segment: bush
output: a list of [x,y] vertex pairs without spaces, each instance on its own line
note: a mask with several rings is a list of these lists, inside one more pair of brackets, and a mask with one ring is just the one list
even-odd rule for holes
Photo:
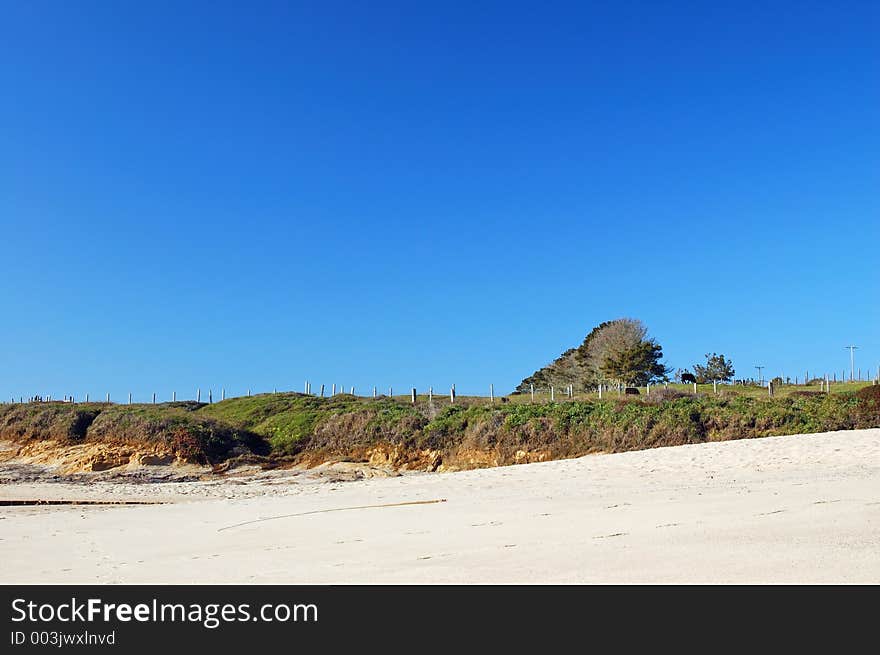
[[17,441],[51,439],[64,442],[74,442],[84,439],[91,424],[102,410],[103,405],[93,404],[74,405],[65,403],[29,403],[27,404],[13,404],[0,406],[0,437]]
[[880,385],[872,386],[863,388],[855,393],[856,401],[856,414],[859,427],[876,427],[880,426]]
[[103,410],[91,425],[86,440],[134,444],[158,445],[166,448],[181,458],[202,463],[218,461],[233,455],[248,452],[267,453],[268,449],[261,438],[249,432],[201,415],[189,408],[161,405],[116,405]]

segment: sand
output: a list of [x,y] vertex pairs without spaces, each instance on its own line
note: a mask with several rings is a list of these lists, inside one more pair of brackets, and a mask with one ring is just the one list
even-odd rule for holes
[[352,480],[360,476],[318,479],[272,473],[213,482],[125,483],[108,481],[89,484],[18,482],[0,485],[0,498],[71,498],[165,500],[163,505],[0,507],[0,583],[880,583],[880,429],[711,443],[455,473],[409,475]]

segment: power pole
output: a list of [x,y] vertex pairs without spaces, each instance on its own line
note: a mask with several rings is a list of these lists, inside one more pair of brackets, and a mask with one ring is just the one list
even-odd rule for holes
[[759,380],[759,384],[763,384],[762,368],[766,367],[762,365],[760,366],[755,365],[757,366],[754,367],[758,370]]
[[850,382],[854,381],[854,350],[859,348],[854,345],[849,345],[844,348],[850,350],[851,358],[851,367]]

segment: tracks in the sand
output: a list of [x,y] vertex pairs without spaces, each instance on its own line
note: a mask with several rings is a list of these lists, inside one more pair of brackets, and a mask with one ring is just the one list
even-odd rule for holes
[[149,505],[168,504],[167,501],[148,501],[126,500],[81,500],[59,499],[0,499],[0,506],[48,506],[71,505]]

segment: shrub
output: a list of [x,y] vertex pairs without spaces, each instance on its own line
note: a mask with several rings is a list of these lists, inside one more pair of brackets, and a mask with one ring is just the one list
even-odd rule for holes
[[159,405],[117,405],[103,410],[91,425],[87,434],[87,441],[102,441],[132,444],[160,445],[182,458],[202,463],[215,461],[246,452],[267,453],[267,448],[258,436],[184,408]]
[[84,439],[91,424],[102,410],[103,405],[93,404],[72,405],[65,403],[4,404],[0,410],[0,437],[17,441],[50,439],[66,442],[78,441]]
[[855,393],[856,403],[856,415],[859,427],[876,427],[880,426],[880,385],[872,386],[863,388]]

